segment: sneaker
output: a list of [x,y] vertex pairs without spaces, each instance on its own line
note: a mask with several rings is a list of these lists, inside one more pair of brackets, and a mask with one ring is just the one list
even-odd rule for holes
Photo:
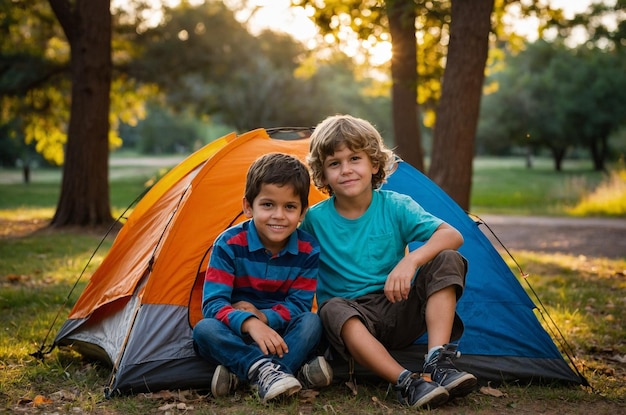
[[289,373],[284,366],[276,362],[268,361],[257,366],[252,372],[250,377],[252,386],[257,388],[259,397],[263,404],[270,400],[282,396],[289,396],[301,390],[302,386],[296,377]]
[[333,373],[332,368],[323,356],[317,356],[302,366],[297,375],[297,378],[305,389],[314,389],[324,387],[331,384],[333,377]]
[[452,361],[461,355],[457,350],[457,346],[453,344],[447,344],[441,349],[433,354],[429,361],[424,364],[424,373],[430,375],[431,380],[437,383],[448,391],[451,397],[462,397],[472,392],[477,384],[477,378],[472,374],[458,370]]
[[397,395],[398,401],[404,405],[420,408],[427,407],[434,408],[447,402],[449,395],[446,389],[433,382],[429,382],[418,375],[414,373],[405,378],[401,383],[393,386],[393,389],[397,391]]
[[216,397],[227,396],[236,389],[238,384],[238,380],[237,376],[230,372],[226,367],[222,365],[218,365],[214,372],[211,383],[211,391],[213,396]]

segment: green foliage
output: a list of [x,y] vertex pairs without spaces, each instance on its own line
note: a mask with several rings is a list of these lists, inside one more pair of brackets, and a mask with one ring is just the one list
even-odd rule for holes
[[[125,148],[132,148],[143,154],[183,154],[190,153],[209,142],[211,138],[215,138],[222,135],[209,135],[209,125],[201,122],[190,113],[176,114],[160,106],[150,105],[145,119],[141,120],[134,126],[123,124],[120,129],[120,134],[123,138]],[[229,129],[225,134],[233,130]]]
[[[69,78],[69,66],[70,56],[68,43],[46,0],[3,1],[0,7],[0,22],[6,35],[0,39],[0,103],[2,107],[0,114],[0,135],[21,138],[25,144],[5,163],[12,164],[18,159],[23,163],[30,163],[32,158],[27,151],[30,145],[50,163],[60,165],[64,163],[64,150],[67,139],[67,127],[70,115],[71,82]],[[156,94],[154,86],[137,83],[118,71],[112,83],[110,117],[110,147],[114,149],[122,144],[116,132],[120,122],[134,123],[145,115],[143,104],[147,96]],[[113,58],[116,65],[123,66],[134,53],[132,42],[116,41],[117,46]],[[0,140],[1,146],[5,140]]]
[[507,58],[507,66],[503,71],[492,75],[490,81],[498,84],[498,91],[485,96],[482,103],[481,116],[477,138],[480,148],[498,154],[503,154],[515,147],[546,148],[553,154],[556,170],[560,168],[567,151],[573,148],[585,148],[592,158],[594,170],[602,170],[610,154],[608,146],[610,135],[618,131],[625,121],[626,97],[621,91],[626,90],[626,56],[597,49],[589,50],[583,47],[573,51],[559,44],[540,41],[529,46],[523,53]]

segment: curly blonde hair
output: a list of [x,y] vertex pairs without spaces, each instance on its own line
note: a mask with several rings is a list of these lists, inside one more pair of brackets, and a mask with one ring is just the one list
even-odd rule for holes
[[316,187],[327,194],[332,195],[333,191],[331,187],[323,183],[324,178],[323,163],[327,157],[333,155],[338,147],[344,145],[354,152],[362,151],[366,153],[373,165],[378,167],[378,172],[372,176],[372,189],[378,188],[384,183],[388,171],[394,160],[394,153],[385,146],[380,134],[372,124],[366,120],[349,115],[335,115],[327,118],[316,126],[310,140],[309,154],[307,158],[313,181]]

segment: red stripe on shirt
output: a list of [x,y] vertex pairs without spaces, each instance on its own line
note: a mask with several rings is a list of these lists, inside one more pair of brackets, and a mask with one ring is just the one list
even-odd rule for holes
[[[296,280],[270,280],[248,276],[241,276],[236,278],[236,288],[252,288],[261,292],[282,292],[286,293],[290,289],[294,288],[294,286],[300,278]],[[311,285],[304,284],[300,288],[309,287]],[[311,290],[316,289],[314,284]]]
[[215,317],[220,321],[228,325],[229,321],[228,316],[230,312],[234,311],[234,309],[231,305],[227,305],[222,308],[217,312]]
[[308,278],[298,277],[294,282],[291,287],[291,289],[309,291],[315,291],[316,289],[317,280],[312,279]]
[[247,231],[243,231],[238,233],[229,239],[227,240],[227,244],[232,244],[242,246],[248,246],[247,235]]
[[282,320],[283,319],[286,321],[290,321],[291,317],[290,312],[285,306],[281,304],[277,304],[271,308],[281,316]]
[[233,287],[233,275],[225,271],[210,267],[207,270],[205,276],[205,281],[209,281],[211,282],[224,284]]
[[309,254],[313,249],[312,245],[309,242],[301,240],[298,240],[298,248],[299,252]]

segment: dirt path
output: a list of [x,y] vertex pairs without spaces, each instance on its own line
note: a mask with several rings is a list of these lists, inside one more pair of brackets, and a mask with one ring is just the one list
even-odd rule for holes
[[[484,215],[480,217],[483,221],[509,250],[524,250],[551,253],[561,253],[594,257],[621,258],[626,258],[626,219],[584,218],[521,217],[517,216]],[[480,225],[483,231],[497,248],[501,247],[495,237],[491,234],[486,226]]]
[[[530,217],[514,216],[484,215],[479,217],[485,223],[479,227],[499,251],[501,246],[496,237],[500,240],[505,247],[510,250],[523,250],[550,253],[560,253],[593,257],[605,257],[615,259],[626,258],[626,219],[574,218]],[[47,220],[5,220],[0,217],[0,239],[23,236],[47,226]],[[495,233],[491,233],[485,224]]]

